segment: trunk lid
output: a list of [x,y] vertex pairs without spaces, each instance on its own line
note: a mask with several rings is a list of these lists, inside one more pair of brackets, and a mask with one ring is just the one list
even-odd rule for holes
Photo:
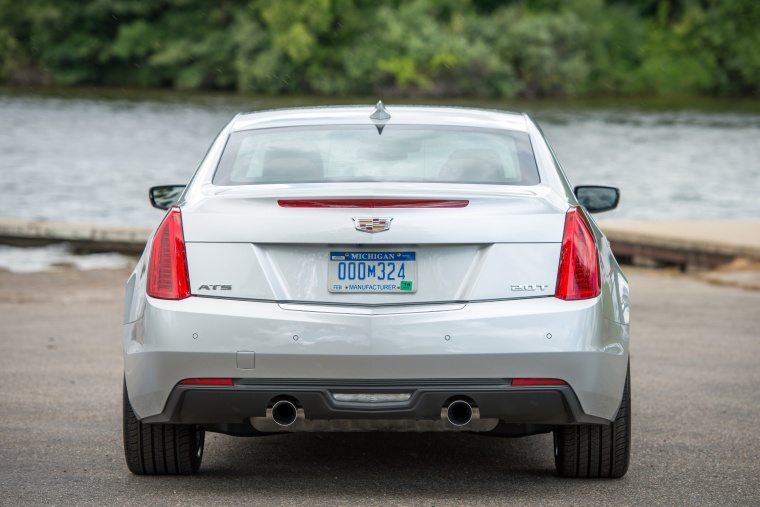
[[[450,185],[430,185],[422,191],[411,185],[373,187],[370,193],[367,185],[275,185],[235,188],[212,186],[208,196],[183,207],[182,214],[192,295],[285,302],[374,305],[435,303],[550,296],[554,294],[566,207],[555,200],[546,188],[484,190],[476,185],[468,192],[459,185],[453,193]],[[278,201],[291,200],[355,199],[358,195],[363,199],[433,199],[467,201],[466,206],[453,208],[405,207],[401,208],[283,207]],[[388,230],[372,233],[357,230],[357,224],[367,229],[366,219],[374,219],[379,225],[390,224]],[[375,292],[392,286],[394,292]]]

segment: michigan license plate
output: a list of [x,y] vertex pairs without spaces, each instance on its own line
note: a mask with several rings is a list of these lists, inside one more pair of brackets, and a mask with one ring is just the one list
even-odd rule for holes
[[416,252],[344,252],[330,252],[328,279],[328,291],[333,292],[395,293],[412,293],[417,291],[417,275]]

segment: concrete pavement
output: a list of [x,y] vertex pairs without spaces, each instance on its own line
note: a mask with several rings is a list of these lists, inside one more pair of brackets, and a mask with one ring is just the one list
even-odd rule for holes
[[17,506],[64,505],[209,505],[451,506],[558,505],[760,505],[760,434],[757,430],[760,376],[760,292],[710,285],[676,273],[628,269],[632,290],[632,340],[633,456],[629,474],[620,480],[561,480],[554,475],[551,435],[542,435],[520,439],[499,439],[467,434],[307,434],[245,439],[210,434],[200,475],[192,477],[136,477],[126,471],[121,444],[121,315],[127,271],[64,271],[21,275],[0,271],[0,505]]

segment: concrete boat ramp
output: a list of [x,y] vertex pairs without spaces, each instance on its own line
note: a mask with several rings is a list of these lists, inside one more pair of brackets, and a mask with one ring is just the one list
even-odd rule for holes
[[752,220],[655,221],[608,221],[599,223],[609,240],[615,254],[622,263],[658,267],[665,265],[679,266],[683,271],[710,269],[741,259],[760,261],[760,219]]
[[143,250],[146,242],[152,232],[152,228],[146,227],[121,226],[105,224],[82,224],[9,218],[0,218],[0,244],[15,246],[42,246],[57,243],[68,243],[77,251],[84,253],[119,252],[129,254],[140,254]]
[[[750,220],[649,221],[599,221],[600,225],[610,241],[613,250],[621,263],[656,267],[663,266],[676,266],[685,271],[710,269],[742,259],[760,262],[760,219]],[[150,227],[119,226],[103,224],[79,224],[11,218],[0,218],[0,244],[20,246],[37,246],[65,242],[70,244],[78,252],[118,252],[139,255],[152,231]]]

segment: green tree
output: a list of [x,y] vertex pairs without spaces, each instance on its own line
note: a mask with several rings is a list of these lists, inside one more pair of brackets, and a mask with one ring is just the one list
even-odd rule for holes
[[198,89],[237,89],[244,92],[453,96],[537,97],[588,94],[661,93],[703,93],[752,96],[760,92],[760,2],[753,0],[421,0],[223,0],[219,2],[189,0],[0,0],[0,83],[75,85],[79,84]]

